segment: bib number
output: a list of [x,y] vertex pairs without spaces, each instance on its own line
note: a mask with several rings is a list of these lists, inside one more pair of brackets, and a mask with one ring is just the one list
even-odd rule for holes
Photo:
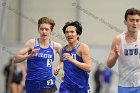
[[88,93],[91,93],[91,90],[89,88]]
[[51,79],[47,81],[47,85],[53,85],[53,80]]

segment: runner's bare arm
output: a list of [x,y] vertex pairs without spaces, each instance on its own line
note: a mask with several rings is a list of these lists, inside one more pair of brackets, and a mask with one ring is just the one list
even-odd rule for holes
[[120,36],[116,36],[113,40],[111,48],[107,61],[107,67],[112,68],[116,63],[117,59],[120,54]]
[[15,55],[14,60],[15,63],[21,62],[32,56],[33,56],[33,52],[35,54],[34,52],[36,51],[32,51],[31,54],[28,54],[28,51],[32,50],[34,45],[34,39],[31,39],[27,41],[22,49]]

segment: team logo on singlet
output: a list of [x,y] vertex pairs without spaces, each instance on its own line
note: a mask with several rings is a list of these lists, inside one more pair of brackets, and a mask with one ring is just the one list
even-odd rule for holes
[[136,48],[138,45],[135,45]]

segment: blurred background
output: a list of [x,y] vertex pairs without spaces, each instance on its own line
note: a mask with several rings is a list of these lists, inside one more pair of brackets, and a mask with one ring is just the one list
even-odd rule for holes
[[[0,0],[0,65],[0,93],[5,93],[5,84],[4,67],[9,63],[9,59],[15,55],[28,39],[33,38],[37,38],[38,36],[38,28],[37,23],[38,19],[44,16],[50,17],[51,18],[55,20],[56,24],[56,25],[52,33],[51,39],[64,45],[66,44],[66,41],[64,35],[61,30],[65,23],[66,22],[72,20],[76,20],[80,22],[82,24],[83,28],[83,32],[80,38],[80,41],[85,43],[88,44],[91,51],[92,62],[93,68],[92,72],[90,72],[90,76],[89,80],[92,92],[93,93],[94,93],[95,87],[94,74],[99,64],[102,71],[105,67],[104,65],[107,59],[108,54],[110,49],[112,40],[114,36],[126,30],[126,28],[124,24],[123,25],[125,11],[129,8],[136,8],[140,10],[140,5],[139,7],[140,1],[138,0],[109,0],[105,1],[101,0],[50,0]],[[117,63],[112,69],[113,74],[111,76],[111,83],[110,81],[111,86],[109,89],[111,93],[117,93],[117,84],[118,76]],[[61,81],[58,79],[62,77],[60,75],[56,78],[58,78],[57,83],[58,88]],[[56,55],[56,60],[55,58],[54,66],[58,65],[57,64],[58,55]]]

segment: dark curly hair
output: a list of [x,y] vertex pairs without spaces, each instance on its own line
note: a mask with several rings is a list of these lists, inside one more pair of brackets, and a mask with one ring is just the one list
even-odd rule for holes
[[65,31],[68,26],[72,26],[76,27],[76,31],[77,35],[81,35],[82,33],[82,28],[81,24],[77,21],[69,21],[71,22],[66,22],[65,25],[62,29],[64,34],[65,34]]

